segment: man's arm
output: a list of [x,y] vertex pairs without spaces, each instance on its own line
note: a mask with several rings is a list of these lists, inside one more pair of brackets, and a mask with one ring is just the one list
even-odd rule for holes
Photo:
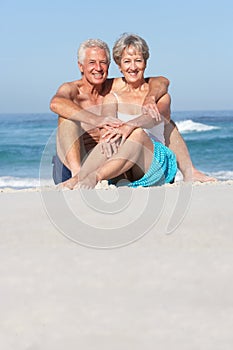
[[102,118],[101,116],[97,116],[96,114],[84,109],[77,103],[73,102],[75,96],[78,92],[77,87],[72,84],[74,83],[63,83],[58,90],[51,100],[50,103],[50,109],[56,114],[62,117],[76,122],[80,122],[87,123],[87,120],[90,128],[97,127],[107,124],[111,125],[112,122],[116,122],[116,119],[111,120],[108,118]]
[[96,121],[95,114],[84,110],[76,103],[73,103],[74,95],[78,93],[77,88],[71,83],[65,83],[60,86],[56,93],[52,98],[50,102],[50,109],[56,114],[66,119],[69,119],[73,121],[86,122],[84,121],[88,120],[90,124],[95,124]]
[[160,114],[156,104],[162,96],[163,96],[168,92],[168,88],[170,83],[168,79],[164,77],[160,76],[159,77],[155,77],[147,78],[147,80],[149,84],[149,89],[148,93],[145,98],[143,103],[143,107],[145,112],[151,115],[152,118],[154,118],[159,121],[160,119]]
[[168,89],[170,82],[168,79],[162,76],[157,76],[159,77],[153,77],[147,78],[149,85],[149,91],[146,97],[151,98],[154,100],[154,103],[157,103],[160,98],[168,92]]

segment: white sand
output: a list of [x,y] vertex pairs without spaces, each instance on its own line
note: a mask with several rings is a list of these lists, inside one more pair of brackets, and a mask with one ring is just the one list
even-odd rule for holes
[[[52,189],[41,191],[35,190],[15,192],[9,189],[0,193],[1,226],[0,243],[1,250],[0,279],[0,338],[1,350],[63,350],[68,349],[135,350],[140,349],[229,350],[233,348],[233,280],[232,276],[233,256],[233,181],[186,187],[177,184],[160,188],[130,190],[124,189],[106,191],[101,189],[95,198],[89,192],[71,191],[58,192]],[[87,248],[85,244],[105,247],[105,249]],[[121,213],[116,206],[118,202],[124,205]],[[147,218],[151,226],[148,233],[146,223]],[[107,249],[107,245],[121,248]],[[74,242],[78,239],[81,244]]]

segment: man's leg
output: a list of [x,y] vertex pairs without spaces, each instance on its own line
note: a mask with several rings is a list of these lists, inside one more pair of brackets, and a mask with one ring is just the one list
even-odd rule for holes
[[170,120],[170,111],[171,99],[169,94],[165,94],[165,95],[157,101],[157,106],[161,115],[165,118],[164,120],[165,124],[164,131],[165,142],[166,146],[170,148],[176,155],[177,159],[178,167],[182,174],[185,181],[191,181],[192,177],[192,164],[189,153],[187,147],[176,126],[174,122]]
[[166,146],[170,148],[176,155],[177,159],[178,167],[181,172],[183,176],[184,181],[192,181],[193,176],[192,169],[192,164],[188,149],[174,122],[171,119],[170,123],[166,124],[165,127],[165,142]]
[[202,182],[215,181],[216,179],[208,176],[196,169],[192,163],[190,155],[186,144],[184,140],[178,130],[176,125],[170,118],[170,109],[171,99],[169,94],[166,94],[160,98],[157,102],[157,106],[160,113],[165,119],[165,128],[164,133],[166,146],[170,148],[176,155],[179,170],[180,170],[183,176],[183,181],[198,181]]
[[63,164],[71,171],[72,176],[78,173],[80,169],[83,152],[82,131],[80,124],[63,118],[59,117],[58,121],[57,140],[57,152],[58,156]]
[[165,142],[168,147],[173,150],[176,155],[177,159],[178,167],[181,172],[183,176],[184,181],[196,181],[205,182],[216,181],[216,179],[212,177],[206,175],[196,169],[192,163],[188,149],[184,140],[179,132],[175,123],[171,120],[168,124],[165,125]]
[[166,119],[164,120],[165,124],[170,121],[170,116],[171,112],[170,108],[171,104],[171,98],[169,94],[168,93],[164,95],[157,101],[157,107],[159,111],[159,113]]

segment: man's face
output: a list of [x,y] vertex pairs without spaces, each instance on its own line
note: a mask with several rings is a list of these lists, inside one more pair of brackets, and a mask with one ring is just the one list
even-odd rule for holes
[[80,70],[83,75],[83,78],[87,80],[90,84],[95,85],[99,85],[104,83],[104,82],[107,78],[109,65],[108,61],[107,56],[104,50],[98,47],[94,47],[92,48],[87,48],[85,57],[84,62],[83,64],[79,63],[78,62],[79,68]]

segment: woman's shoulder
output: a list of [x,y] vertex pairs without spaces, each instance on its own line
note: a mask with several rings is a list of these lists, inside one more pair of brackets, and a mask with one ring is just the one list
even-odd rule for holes
[[118,103],[118,97],[116,92],[112,91],[110,92],[104,96],[104,103]]

